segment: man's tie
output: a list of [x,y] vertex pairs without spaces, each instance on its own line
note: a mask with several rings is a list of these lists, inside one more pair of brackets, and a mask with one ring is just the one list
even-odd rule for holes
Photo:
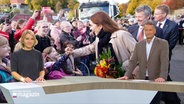
[[161,28],[162,23],[159,23],[158,27]]
[[144,30],[143,27],[139,34],[138,38],[138,42],[139,42],[144,39]]

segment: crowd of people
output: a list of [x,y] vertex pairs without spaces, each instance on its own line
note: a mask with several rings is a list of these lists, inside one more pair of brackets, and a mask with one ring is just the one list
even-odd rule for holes
[[[43,14],[43,20],[35,20],[38,15],[38,11],[34,11],[33,15],[27,20],[21,19],[17,21],[11,21],[11,24],[5,23],[0,31],[0,78],[1,83],[19,81],[27,83],[34,81],[42,81],[52,79],[59,79],[65,76],[81,76],[86,75],[83,68],[78,68],[81,61],[90,67],[91,62],[99,58],[104,49],[110,49],[111,52],[117,65],[123,62],[122,68],[126,71],[125,75],[117,79],[119,80],[126,80],[131,78],[136,79],[151,80],[158,82],[172,81],[169,75],[170,70],[170,66],[169,62],[171,59],[173,48],[176,46],[178,39],[180,44],[183,44],[181,32],[179,30],[180,25],[183,26],[182,19],[179,25],[175,22],[167,18],[170,8],[166,5],[163,4],[156,7],[152,16],[152,9],[147,5],[141,5],[135,9],[135,21],[131,20],[127,23],[123,22],[119,19],[116,21],[112,20],[105,12],[99,11],[92,15],[88,21],[84,21],[76,19],[69,21],[64,17],[62,15],[62,11],[60,11],[62,17],[60,17],[52,22],[48,22],[46,14]],[[161,99],[166,104],[180,104],[180,100],[176,93],[158,92],[150,104],[160,104]],[[6,102],[2,96],[1,102]]]

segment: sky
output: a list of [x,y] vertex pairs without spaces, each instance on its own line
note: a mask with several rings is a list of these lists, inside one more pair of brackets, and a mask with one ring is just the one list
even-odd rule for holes
[[[121,3],[119,4],[123,3],[126,3],[130,0],[90,0],[91,1],[108,1],[112,3]],[[90,1],[88,0],[77,0],[80,2],[85,2]]]

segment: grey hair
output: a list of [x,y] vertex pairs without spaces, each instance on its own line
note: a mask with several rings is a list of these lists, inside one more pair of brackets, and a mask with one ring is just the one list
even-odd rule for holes
[[152,14],[152,10],[150,6],[146,5],[142,5],[138,6],[135,10],[135,12],[139,13],[140,12],[144,12],[145,16],[148,16]]
[[155,30],[156,28],[156,26],[153,20],[148,20],[144,22],[143,25],[143,26],[148,25],[150,25],[154,26]]
[[61,29],[63,30],[64,27],[69,26],[72,28],[72,26],[70,22],[66,21],[62,21],[60,25]]

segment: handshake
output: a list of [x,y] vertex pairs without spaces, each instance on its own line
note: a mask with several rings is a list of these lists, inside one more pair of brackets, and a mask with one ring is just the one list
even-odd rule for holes
[[71,55],[72,54],[74,49],[70,47],[66,47],[65,49],[65,53],[68,55]]

